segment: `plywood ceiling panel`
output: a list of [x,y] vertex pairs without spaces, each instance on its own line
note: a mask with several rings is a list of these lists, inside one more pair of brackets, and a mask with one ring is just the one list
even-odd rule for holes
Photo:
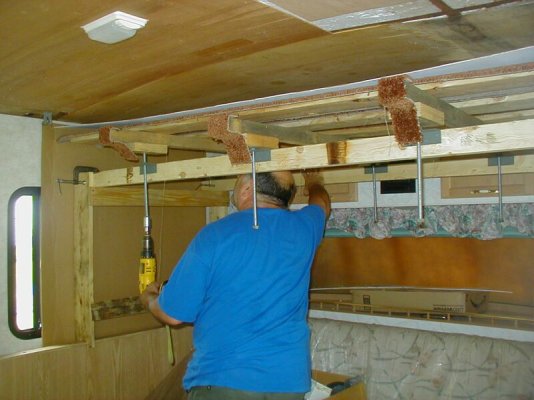
[[[379,26],[362,30],[350,31],[296,43],[211,65],[164,78],[115,97],[106,102],[70,115],[72,119],[82,121],[104,121],[113,119],[117,109],[122,109],[121,117],[132,118],[146,115],[146,107],[154,107],[165,113],[296,91],[318,88],[390,75],[499,52],[508,47],[522,47],[519,43],[530,43],[530,36],[527,27],[534,16],[534,8],[519,10],[505,8],[481,14],[473,14],[463,21],[475,28],[479,26],[492,26],[484,38],[474,41],[464,36],[445,19],[405,24]],[[505,22],[513,18],[515,22],[511,25]],[[488,23],[495,20],[501,23]]]
[[[518,1],[506,6],[480,10],[455,19],[442,18],[405,24],[393,23],[331,34],[298,18],[254,0],[220,0],[209,2],[190,0],[149,1],[141,0],[97,0],[89,2],[20,0],[5,3],[2,7],[3,24],[0,28],[0,113],[41,116],[43,112],[52,112],[55,119],[79,122],[98,122],[153,115],[284,93],[365,80],[524,47],[534,44],[532,25],[534,18],[534,1]],[[89,40],[80,26],[117,9],[150,20],[132,39],[113,45],[107,45]],[[339,0],[333,2],[307,2],[310,11],[328,3],[338,12],[344,12],[349,5],[371,4]],[[372,7],[389,5],[397,0],[372,2]],[[280,0],[296,6],[305,2]],[[328,14],[325,8],[314,12]]]
[[[0,28],[0,35],[3,39],[0,55],[0,85],[4,91],[1,111],[19,113],[25,109],[29,112],[52,111],[57,114],[68,114],[76,110],[113,98],[119,94],[161,78],[178,74],[230,58],[239,57],[269,48],[327,34],[319,29],[251,0],[221,0],[208,3],[191,0],[156,2],[140,0],[114,1],[74,2],[68,0],[58,0],[54,2],[38,2],[32,7],[30,1],[10,2],[2,11],[4,24]],[[132,39],[113,45],[107,45],[89,40],[80,26],[118,9],[148,19],[148,24]]]

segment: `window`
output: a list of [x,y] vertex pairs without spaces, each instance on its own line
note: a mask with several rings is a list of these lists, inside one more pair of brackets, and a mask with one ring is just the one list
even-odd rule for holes
[[8,209],[8,319],[11,332],[17,337],[23,339],[37,338],[41,336],[40,306],[40,187],[22,187],[14,192],[9,200]]

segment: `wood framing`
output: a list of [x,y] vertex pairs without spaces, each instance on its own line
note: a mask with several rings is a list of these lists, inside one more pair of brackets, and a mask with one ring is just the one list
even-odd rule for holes
[[295,145],[301,145],[317,143],[317,141],[312,133],[307,129],[286,127],[273,124],[267,124],[241,119],[234,116],[229,116],[228,121],[228,129],[230,132],[244,134],[250,133],[277,138],[282,142]]
[[[149,204],[152,206],[198,206],[202,207],[211,206],[227,206],[229,201],[229,196],[227,192],[223,192],[196,190],[170,190],[150,189],[148,193],[149,195]],[[143,206],[144,202],[144,192],[143,188],[135,187],[108,187],[106,188],[91,188],[90,201],[91,206]]]
[[[110,138],[120,143],[140,145],[144,143],[162,144],[170,148],[202,150],[212,152],[226,153],[231,149],[230,156],[236,155],[239,162],[249,162],[247,147],[260,146],[267,137],[278,138],[280,148],[393,135],[394,131],[389,113],[379,104],[377,86],[371,82],[369,87],[357,84],[289,94],[283,98],[265,98],[247,102],[226,104],[194,110],[180,112],[176,117],[148,123],[135,123],[110,129]],[[418,79],[406,83],[406,98],[414,103],[421,129],[473,126],[488,123],[510,122],[534,117],[534,84],[534,63]],[[80,135],[73,134],[73,128],[67,129],[60,142],[94,143],[94,133],[86,132],[80,126]],[[223,134],[218,140],[233,140],[228,147],[214,141],[208,134],[208,124],[222,117],[211,129]],[[244,140],[246,134],[260,135],[260,139],[250,136]],[[265,147],[275,147],[276,143],[270,143]]]
[[[227,213],[228,193],[236,176],[251,172],[249,147],[271,147],[269,160],[256,162],[257,172],[292,170],[298,186],[303,184],[301,173],[302,169],[321,169],[326,184],[333,184],[369,181],[373,178],[365,170],[366,166],[387,164],[388,171],[378,176],[378,180],[415,178],[416,174],[416,146],[400,147],[391,133],[391,120],[387,110],[379,107],[375,88],[365,88],[346,92],[334,92],[328,95],[233,110],[192,114],[181,119],[154,124],[109,129],[109,139],[141,151],[153,148],[165,151],[169,147],[224,150],[221,141],[226,145],[226,154],[156,164],[158,169],[147,177],[150,183],[194,180],[199,182],[198,190],[169,190],[151,189],[149,203],[154,206],[210,206],[209,221],[216,220]],[[502,173],[515,174],[534,171],[534,119],[528,119],[529,113],[520,104],[530,104],[530,96],[514,97],[509,104],[493,97],[485,100],[468,98],[456,102],[460,108],[446,102],[437,94],[442,89],[447,95],[456,94],[457,82],[452,80],[449,86],[426,82],[407,86],[407,93],[416,110],[416,117],[422,128],[448,127],[439,131],[439,140],[422,146],[424,177],[460,176],[497,174],[496,167],[488,165],[488,158],[498,154],[514,154],[515,164],[503,166]],[[94,342],[94,328],[92,318],[96,320],[145,312],[139,306],[137,298],[110,300],[94,304],[92,290],[92,209],[99,206],[141,206],[143,202],[143,176],[138,165],[88,174],[88,185],[76,187],[76,266],[77,282],[76,341]],[[464,84],[484,90],[502,82],[491,76],[466,79]],[[512,81],[513,91],[534,75],[530,69],[504,77],[508,85]],[[61,139],[67,142],[87,143],[95,139],[93,131],[78,138],[69,134]],[[493,118],[502,122],[484,124],[484,118]],[[466,111],[471,108],[481,114],[473,115]]]
[[93,291],[93,210],[89,200],[89,189],[93,183],[93,174],[82,174],[80,178],[86,182],[86,184],[74,185],[74,245],[75,293],[75,313],[74,317],[75,325],[75,338],[77,342],[86,342],[93,346],[95,341],[94,328],[91,312],[91,306],[94,300]]
[[[277,149],[271,151],[271,161],[257,162],[257,172],[283,170],[300,170],[306,168],[325,168],[378,163],[387,163],[416,159],[416,147],[399,148],[393,137],[387,136],[374,138],[349,140],[347,141]],[[534,125],[534,120],[526,120],[441,130],[441,144],[423,145],[423,159],[432,159],[528,150],[534,150],[534,137],[531,133]],[[151,174],[151,182],[196,179],[210,177],[222,177],[242,174],[250,171],[249,164],[232,165],[227,156],[214,157],[158,164],[158,172]],[[142,183],[142,174],[133,174],[133,168],[97,172],[94,177],[94,187],[129,185]]]
[[430,94],[425,91],[420,89],[410,82],[405,82],[406,95],[415,102],[418,102],[437,110],[441,110],[444,115],[444,126],[449,128],[469,126],[476,125],[482,122],[479,119],[469,114],[463,110],[455,107],[437,97]]

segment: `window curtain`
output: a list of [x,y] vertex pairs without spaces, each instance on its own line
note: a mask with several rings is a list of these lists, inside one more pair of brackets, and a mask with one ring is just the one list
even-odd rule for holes
[[380,239],[396,236],[412,236],[417,237],[434,236],[468,237],[488,240],[511,236],[534,237],[534,203],[524,203],[520,204],[503,204],[502,222],[500,217],[499,206],[495,204],[433,206],[424,207],[424,224],[419,223],[416,207],[388,208],[377,208],[377,221],[375,222],[373,208],[349,208],[333,209],[327,227],[330,236],[336,236],[336,232],[342,236],[354,236],[358,238],[370,237]]

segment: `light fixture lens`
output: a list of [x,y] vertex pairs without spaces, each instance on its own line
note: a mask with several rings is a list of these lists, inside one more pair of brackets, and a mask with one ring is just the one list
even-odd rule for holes
[[116,11],[99,19],[82,26],[82,28],[88,35],[90,39],[109,44],[116,43],[125,40],[134,36],[137,30],[142,28],[147,24],[148,20],[131,15],[120,11]]

